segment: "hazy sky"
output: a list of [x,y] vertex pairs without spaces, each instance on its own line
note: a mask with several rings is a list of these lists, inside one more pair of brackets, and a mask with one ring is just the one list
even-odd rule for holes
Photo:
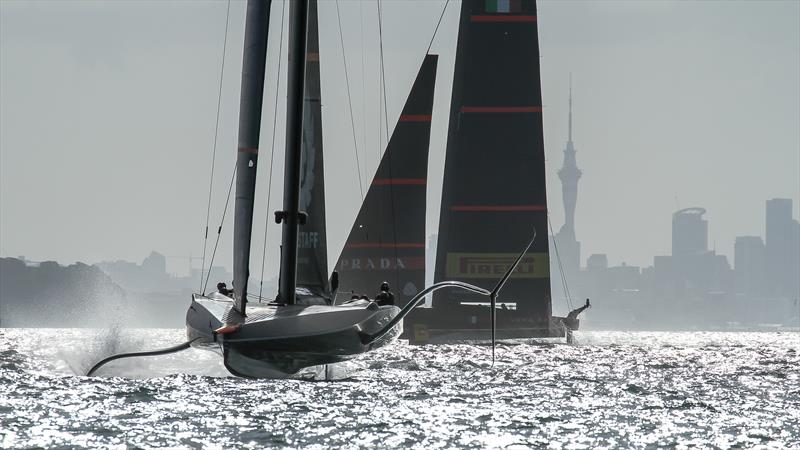
[[[574,138],[583,175],[579,185],[576,227],[584,262],[589,253],[608,253],[612,264],[652,265],[652,255],[669,254],[671,213],[679,207],[702,206],[708,209],[709,242],[733,261],[733,242],[736,235],[764,235],[764,200],[775,197],[793,198],[796,218],[800,203],[800,1],[539,1],[539,26],[549,202],[554,228],[564,222],[558,171],[566,138],[568,78],[573,73],[574,105]],[[18,1],[0,0],[0,255],[63,262],[123,259],[140,261],[153,249],[169,255],[169,270],[186,271],[189,256],[201,256],[227,1]],[[353,136],[345,86],[343,57],[335,1],[320,1],[321,59],[330,259],[337,257],[360,203]],[[387,137],[382,124],[376,2],[339,1],[363,186],[372,175]],[[393,128],[423,57],[444,1],[383,1],[383,43],[389,128]],[[245,2],[237,0],[231,3],[212,212],[212,229],[218,224],[235,154]],[[436,232],[459,8],[459,1],[452,0],[431,49],[440,55],[429,167],[428,234]],[[259,271],[266,205],[282,2],[275,2],[272,13],[269,64],[265,91],[252,273]],[[271,211],[280,208],[285,106],[279,100]],[[226,224],[217,262],[231,267],[232,214]],[[267,276],[276,270],[279,230],[273,223],[269,228]]]

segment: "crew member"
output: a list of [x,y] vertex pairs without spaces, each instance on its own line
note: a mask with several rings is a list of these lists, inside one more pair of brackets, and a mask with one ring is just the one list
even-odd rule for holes
[[582,312],[587,309],[591,306],[588,298],[587,297],[585,305],[574,310],[568,313],[567,318],[570,319],[577,319],[578,315]]
[[227,288],[226,283],[222,282],[221,282],[217,284],[217,289],[219,294],[229,297],[231,297],[233,293],[233,291],[232,290]]
[[393,305],[395,304],[394,295],[390,292],[389,282],[384,281],[380,286],[380,292],[375,298],[375,300],[379,306]]

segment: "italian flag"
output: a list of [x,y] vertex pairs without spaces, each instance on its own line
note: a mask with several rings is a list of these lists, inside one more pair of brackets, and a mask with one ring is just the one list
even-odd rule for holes
[[522,0],[485,0],[485,9],[487,13],[516,13],[521,12],[522,8],[521,7]]

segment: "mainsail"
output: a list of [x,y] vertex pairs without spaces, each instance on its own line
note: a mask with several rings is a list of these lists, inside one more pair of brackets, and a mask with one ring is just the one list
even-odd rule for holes
[[340,298],[351,293],[375,295],[382,280],[391,283],[397,304],[403,305],[425,286],[425,228],[427,169],[434,88],[438,56],[428,54],[424,59],[395,129],[336,265],[340,280]]
[[328,279],[323,158],[320,82],[320,75],[317,0],[310,0],[308,4],[308,23],[302,137],[302,149],[299,209],[307,214],[307,222],[301,226],[298,237],[297,286],[308,289],[313,294],[325,297],[329,297]]
[[[544,150],[536,5],[534,1],[508,0],[504,1],[464,0],[462,6],[454,76],[435,274],[435,280],[461,280],[491,289],[513,262],[520,249],[531,239],[535,229],[538,233],[532,248],[509,281],[500,301],[508,304],[510,311],[498,317],[498,327],[532,327],[547,324],[551,316]],[[482,301],[480,297],[453,291],[438,293],[434,298],[435,317],[455,324],[454,317],[472,315],[461,302]]]

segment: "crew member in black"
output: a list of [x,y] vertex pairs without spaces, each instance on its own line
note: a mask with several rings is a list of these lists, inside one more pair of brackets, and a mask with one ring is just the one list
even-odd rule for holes
[[375,298],[375,300],[379,306],[391,305],[395,305],[394,296],[390,290],[388,282],[384,281],[380,287],[380,292]]
[[574,310],[569,312],[567,318],[570,319],[577,319],[579,314],[590,307],[590,302],[588,298],[587,297],[585,305]]
[[232,296],[233,292],[233,291],[227,288],[226,283],[222,282],[221,282],[217,284],[218,293],[225,296],[230,297]]

